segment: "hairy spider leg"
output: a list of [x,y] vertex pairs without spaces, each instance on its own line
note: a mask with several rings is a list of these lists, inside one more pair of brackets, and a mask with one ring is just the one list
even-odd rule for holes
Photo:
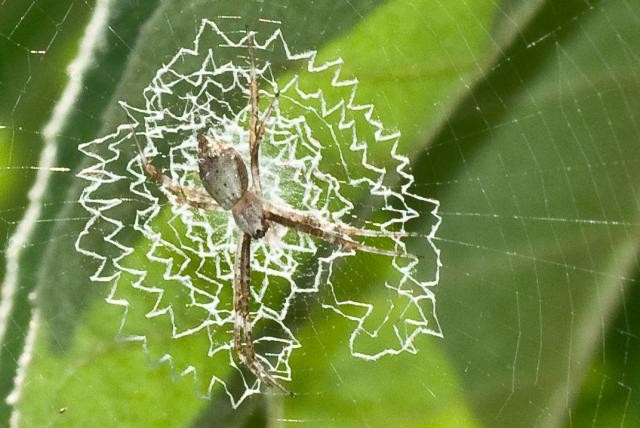
[[251,62],[250,79],[249,85],[250,87],[249,101],[251,106],[251,111],[249,127],[249,143],[251,163],[251,169],[253,189],[256,194],[260,197],[262,196],[261,186],[259,174],[259,142],[258,135],[259,113],[259,87],[255,71],[255,60],[253,34],[247,27],[248,48]]
[[289,208],[280,207],[266,202],[264,202],[264,206],[265,210],[277,215],[282,216],[295,218],[302,222],[310,224],[319,229],[329,229],[333,232],[346,235],[352,238],[357,236],[368,237],[419,237],[424,235],[415,232],[399,231],[381,231],[362,229],[345,224],[332,223],[316,217],[311,216],[303,212]]
[[266,122],[271,115],[274,109],[276,103],[280,95],[280,91],[277,91],[271,101],[258,125],[258,128],[256,133],[257,137],[257,145],[259,146],[261,142],[263,136],[266,129],[265,126]]
[[249,54],[251,63],[249,90],[250,88],[249,101],[251,107],[251,111],[249,127],[249,139],[251,166],[252,181],[253,189],[257,196],[262,197],[261,185],[259,171],[259,151],[261,140],[265,131],[265,124],[272,113],[274,109],[276,101],[279,96],[279,92],[276,92],[275,96],[271,101],[262,118],[260,120],[259,101],[259,84],[256,76],[254,34],[246,27]]
[[255,352],[252,334],[252,327],[249,307],[250,295],[250,255],[251,235],[242,232],[238,242],[235,258],[234,275],[234,298],[233,300],[235,312],[234,327],[234,350],[243,365],[249,368],[255,376],[266,383],[279,389],[285,393],[291,395],[293,395],[271,376],[258,359]]
[[138,140],[135,130],[132,127],[131,132],[132,137],[139,153],[141,166],[146,175],[157,184],[163,187],[173,194],[178,203],[191,206],[199,209],[216,211],[222,209],[207,192],[188,186],[183,186],[158,170],[146,157]]
[[353,250],[392,257],[397,257],[418,258],[416,255],[381,249],[364,245],[352,239],[351,236],[357,235],[356,231],[361,232],[360,236],[397,237],[399,236],[412,236],[408,233],[400,232],[387,232],[362,231],[355,228],[328,223],[307,215],[292,210],[288,210],[281,208],[277,208],[269,204],[265,204],[264,210],[266,218],[271,221],[304,233],[316,236],[329,242]]

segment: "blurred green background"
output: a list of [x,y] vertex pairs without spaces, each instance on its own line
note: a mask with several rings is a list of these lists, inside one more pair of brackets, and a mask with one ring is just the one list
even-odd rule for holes
[[[637,286],[640,213],[640,3],[629,0],[506,1],[370,0],[233,2],[229,1],[5,1],[0,3],[0,240],[3,308],[7,310],[0,355],[0,426],[233,426],[637,426],[640,422],[639,318],[634,309],[640,302]],[[159,340],[147,356],[137,343],[115,341],[122,310],[104,303],[108,288],[88,280],[96,266],[75,252],[73,245],[88,216],[76,203],[84,182],[74,175],[88,165],[77,145],[112,131],[123,119],[118,99],[135,104],[156,70],[183,46],[191,46],[200,19],[239,14],[249,25],[261,17],[279,19],[293,52],[317,48],[321,59],[344,58],[344,75],[359,78],[358,101],[375,104],[377,114],[386,125],[402,132],[401,150],[410,157],[418,194],[440,199],[443,222],[436,241],[442,252],[443,267],[437,288],[438,314],[445,338],[420,337],[416,353],[366,363],[348,354],[348,324],[324,311],[313,297],[300,305],[296,329],[304,345],[292,359],[294,398],[271,394],[255,396],[233,411],[223,395],[205,401],[195,397],[193,380],[152,361],[166,344]],[[44,143],[57,147],[54,165],[71,171],[49,173],[34,229],[24,241],[10,241],[26,211]],[[77,97],[61,115],[51,136],[44,132],[71,76],[81,79]],[[86,69],[68,71],[88,30],[102,33]],[[384,298],[381,290],[359,284],[353,297]],[[206,360],[206,356],[184,350],[180,357]],[[17,268],[14,285],[7,281],[12,266]]]

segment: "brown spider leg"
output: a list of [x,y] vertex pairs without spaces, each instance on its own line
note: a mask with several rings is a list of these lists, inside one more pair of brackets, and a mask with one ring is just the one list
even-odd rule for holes
[[254,192],[260,197],[262,196],[259,172],[259,139],[258,135],[259,119],[259,87],[255,72],[255,63],[254,48],[253,33],[247,28],[248,45],[251,62],[250,82],[250,99],[251,111],[249,127],[249,140],[251,164],[252,183]]
[[237,245],[234,270],[234,296],[233,300],[235,313],[234,326],[234,350],[241,363],[248,367],[255,376],[266,383],[279,389],[285,393],[291,395],[291,393],[272,377],[256,357],[252,335],[252,328],[249,308],[250,292],[249,288],[250,268],[250,253],[251,235],[242,232]]
[[281,207],[264,202],[264,210],[272,215],[283,217],[287,217],[299,222],[311,225],[317,229],[329,230],[334,233],[347,235],[351,238],[356,236],[371,237],[416,237],[421,234],[402,231],[395,232],[391,231],[379,231],[362,229],[343,224],[332,223],[309,215],[305,213],[288,208]]
[[[287,211],[285,216],[283,209],[273,210],[272,206],[265,204],[264,210],[266,219],[277,223],[292,229],[321,238],[331,243],[353,250],[392,257],[406,257],[417,258],[414,255],[385,250],[367,246],[353,240],[348,236],[343,236],[340,230],[343,226],[326,223],[312,217],[301,214],[294,211]],[[378,236],[407,236],[405,235],[398,235],[391,232],[387,234],[375,235]],[[346,227],[348,231],[354,228]]]
[[188,205],[195,208],[214,211],[222,209],[208,193],[188,186],[183,186],[158,170],[152,163],[150,163],[144,154],[137,138],[135,131],[132,130],[131,135],[132,135],[140,156],[140,160],[142,168],[148,177],[156,183],[166,189],[175,196],[177,202],[181,204]]
[[250,81],[250,96],[251,112],[249,128],[249,139],[251,166],[252,182],[254,191],[258,196],[262,197],[259,169],[259,151],[261,140],[265,131],[265,124],[273,111],[280,92],[277,92],[267,108],[262,119],[259,118],[259,86],[255,71],[255,50],[253,34],[247,27],[246,29],[248,41],[248,45],[251,64]]
[[256,144],[259,146],[265,131],[265,124],[271,115],[274,109],[275,105],[280,94],[278,90],[274,96],[274,97],[271,101],[258,125],[258,129],[256,133]]

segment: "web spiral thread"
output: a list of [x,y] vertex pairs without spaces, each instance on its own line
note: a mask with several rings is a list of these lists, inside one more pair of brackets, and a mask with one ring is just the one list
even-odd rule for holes
[[[353,327],[347,343],[353,356],[368,360],[417,350],[413,341],[420,335],[442,335],[436,315],[433,288],[439,282],[440,253],[433,241],[440,222],[438,201],[411,193],[413,181],[407,157],[398,152],[400,133],[387,130],[376,117],[373,106],[356,104],[357,80],[341,79],[342,60],[317,64],[315,51],[292,54],[279,28],[272,23],[256,31],[256,75],[261,86],[262,110],[279,93],[274,113],[267,122],[260,160],[262,186],[265,199],[274,205],[292,208],[332,223],[346,224],[365,230],[360,238],[364,244],[410,256],[390,256],[356,253],[274,225],[266,239],[252,243],[251,311],[258,358],[274,377],[289,380],[293,375],[289,361],[293,352],[302,346],[295,335],[295,302],[304,295],[319,294],[323,307],[348,320]],[[183,48],[160,69],[144,91],[145,106],[138,107],[121,102],[130,119],[113,133],[81,145],[80,150],[96,162],[78,174],[88,182],[79,201],[91,216],[75,245],[79,252],[90,257],[98,266],[90,280],[112,284],[106,302],[124,307],[119,337],[142,342],[152,362],[171,364],[176,374],[193,376],[200,394],[209,397],[221,387],[236,408],[246,397],[259,392],[262,384],[237,362],[233,354],[233,320],[232,293],[234,256],[238,232],[230,213],[200,211],[178,203],[174,195],[150,181],[144,173],[131,136],[135,132],[145,155],[159,169],[179,184],[201,189],[197,172],[197,136],[203,132],[234,144],[248,165],[249,78],[248,37],[244,30],[223,31],[214,21],[202,20],[192,48]],[[233,371],[239,375],[241,388],[230,386]],[[367,266],[380,266],[375,272],[363,273]],[[368,299],[384,291],[385,297]]]

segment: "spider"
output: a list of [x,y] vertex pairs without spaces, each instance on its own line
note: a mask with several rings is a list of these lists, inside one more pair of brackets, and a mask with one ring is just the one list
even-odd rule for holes
[[237,150],[229,143],[205,134],[198,135],[198,160],[199,174],[204,190],[179,184],[156,168],[145,156],[133,130],[132,135],[138,150],[142,168],[148,177],[173,195],[177,203],[203,210],[230,211],[239,230],[239,236],[234,260],[233,301],[234,314],[233,345],[234,352],[239,361],[251,371],[257,378],[287,394],[293,395],[271,375],[255,352],[249,306],[250,296],[250,261],[252,240],[262,238],[274,222],[299,232],[315,236],[346,249],[394,257],[408,255],[364,245],[353,238],[358,236],[379,237],[412,236],[407,232],[383,232],[361,229],[344,224],[332,223],[290,208],[273,205],[263,198],[260,179],[259,151],[261,142],[266,130],[265,124],[274,110],[279,95],[278,91],[261,118],[259,107],[259,85],[256,77],[254,51],[254,33],[247,30],[247,41],[251,65],[248,82],[250,111],[249,128],[249,143],[251,186],[246,165]]

